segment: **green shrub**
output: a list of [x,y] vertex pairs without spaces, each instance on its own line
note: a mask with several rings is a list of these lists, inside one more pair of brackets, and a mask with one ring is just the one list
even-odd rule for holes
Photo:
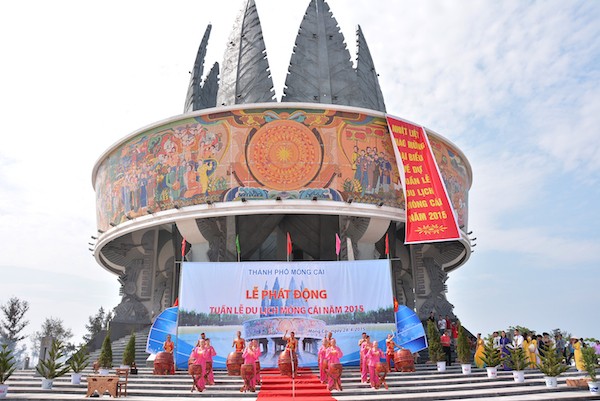
[[54,379],[62,376],[69,372],[70,366],[63,362],[58,361],[64,357],[64,347],[61,341],[55,339],[52,343],[52,346],[46,359],[40,361],[36,367],[36,371],[43,377],[47,379]]
[[133,332],[125,348],[122,361],[123,365],[126,365],[131,366],[132,364],[135,360],[135,344],[136,338],[134,333]]

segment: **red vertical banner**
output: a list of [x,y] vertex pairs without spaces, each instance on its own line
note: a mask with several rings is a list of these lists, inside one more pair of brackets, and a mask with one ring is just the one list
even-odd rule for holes
[[182,240],[181,251],[182,260],[185,256],[186,252],[185,253],[186,247],[186,241],[184,237]]
[[386,116],[399,170],[401,174],[406,202],[406,236],[405,243],[416,243],[446,241],[460,238],[459,228],[444,184],[429,143],[427,136],[423,127],[392,117]]

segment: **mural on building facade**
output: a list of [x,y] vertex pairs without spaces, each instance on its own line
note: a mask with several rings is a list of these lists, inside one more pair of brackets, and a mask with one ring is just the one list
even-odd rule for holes
[[[346,202],[350,197],[356,202],[404,208],[404,198],[385,119],[355,112],[321,109],[264,108],[232,110],[185,118],[141,133],[120,145],[99,164],[95,180],[98,224],[101,228],[156,211],[211,202],[263,199],[323,199]],[[430,137],[433,150],[461,225],[466,217],[467,197],[469,182],[468,171],[461,158],[446,144]]]

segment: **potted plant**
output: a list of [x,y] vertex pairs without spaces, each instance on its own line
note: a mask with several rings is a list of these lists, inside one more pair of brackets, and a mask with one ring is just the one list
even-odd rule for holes
[[497,366],[504,362],[505,358],[501,354],[501,350],[494,347],[493,342],[493,337],[489,336],[487,340],[484,344],[483,355],[482,360],[486,367],[487,373],[488,378],[497,378]]
[[440,373],[446,370],[446,363],[444,359],[444,356],[440,341],[440,338],[438,330],[436,326],[432,321],[428,321],[427,331],[427,335],[429,356],[430,361],[437,364],[437,368]]
[[110,337],[110,332],[107,332],[106,336],[102,344],[101,351],[98,359],[99,373],[102,375],[107,375],[109,370],[112,366],[112,361],[113,357],[112,352],[112,347]]
[[513,370],[513,375],[514,381],[520,383],[524,382],[524,370],[528,367],[530,362],[527,354],[526,356],[525,350],[521,347],[516,347],[514,348],[509,348],[509,355],[506,361],[507,365]]
[[597,394],[599,391],[599,384],[597,380],[596,371],[598,364],[599,359],[594,347],[586,347],[582,349],[582,354],[584,366],[584,370],[586,371],[590,378],[588,385],[591,393]]
[[0,398],[6,398],[8,390],[8,385],[5,384],[5,381],[12,375],[16,368],[14,358],[11,352],[8,348],[8,344],[3,344],[0,353]]
[[555,346],[553,344],[546,348],[544,353],[540,355],[540,363],[537,364],[538,369],[545,375],[546,386],[552,388],[557,387],[557,377],[569,369],[569,367],[562,363],[562,359],[557,355]]
[[51,348],[46,359],[40,361],[36,368],[37,373],[43,377],[42,382],[42,389],[51,390],[54,378],[60,377],[69,372],[71,366],[60,360],[64,358],[64,347],[61,341],[55,339],[52,344]]
[[69,361],[69,365],[73,373],[71,377],[71,384],[80,384],[82,374],[81,373],[88,365],[89,359],[89,355],[85,346],[83,346],[74,354],[72,356]]
[[471,351],[466,333],[461,324],[458,328],[457,347],[456,345],[457,361],[461,363],[462,373],[465,374],[471,374],[471,360],[472,362]]
[[122,368],[130,368],[135,361],[135,344],[136,338],[134,333],[132,333],[126,346],[124,350],[122,362],[123,363]]

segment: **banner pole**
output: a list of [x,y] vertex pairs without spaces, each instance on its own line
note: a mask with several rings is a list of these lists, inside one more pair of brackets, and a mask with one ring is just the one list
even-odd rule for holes
[[294,358],[294,354],[292,350],[290,350],[292,377],[292,398],[295,398],[295,373]]

